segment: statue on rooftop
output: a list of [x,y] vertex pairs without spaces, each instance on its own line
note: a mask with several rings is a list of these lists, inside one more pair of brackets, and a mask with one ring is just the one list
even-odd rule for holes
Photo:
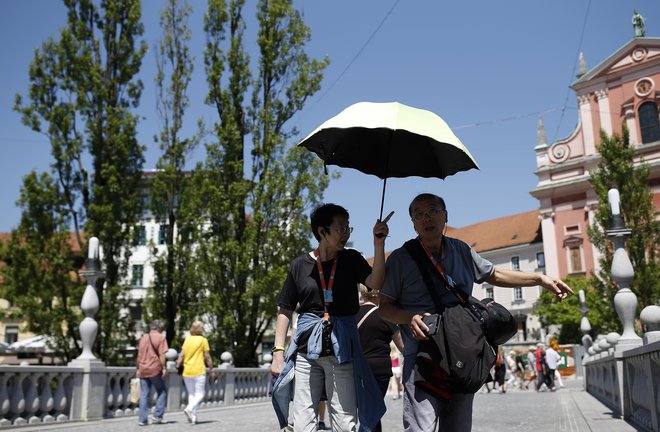
[[637,10],[635,10],[633,15],[632,22],[634,29],[636,38],[641,37],[645,37],[645,31],[644,27],[645,21],[643,17],[641,16]]

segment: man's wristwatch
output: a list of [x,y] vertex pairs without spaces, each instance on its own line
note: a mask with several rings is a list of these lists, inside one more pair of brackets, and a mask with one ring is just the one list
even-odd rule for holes
[[274,353],[280,351],[285,351],[285,348],[282,346],[275,346],[271,349],[271,353]]

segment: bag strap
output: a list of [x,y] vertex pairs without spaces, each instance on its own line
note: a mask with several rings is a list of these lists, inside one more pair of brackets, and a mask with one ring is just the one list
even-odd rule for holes
[[[159,361],[160,364],[160,355],[153,344],[152,339],[151,341],[150,333],[147,334],[151,346]],[[161,366],[162,368],[162,363]]]
[[[430,268],[427,264],[428,259],[421,245],[417,239],[409,240],[403,245],[417,265],[427,288],[439,313],[445,310],[441,301],[432,279],[431,277]],[[444,278],[442,278],[442,282],[444,285]]]
[[[413,239],[406,242],[404,246],[418,266],[429,291],[437,308],[440,312],[444,311],[444,307],[441,302],[430,275],[430,266],[424,264],[428,263],[428,257],[421,244],[417,239]],[[458,293],[455,287],[447,283],[448,277],[443,273],[441,273],[441,284],[448,290],[453,293],[461,305],[468,309],[477,320],[479,320],[480,324],[485,328],[485,320],[481,313],[476,308],[473,303],[466,299]]]
[[369,315],[377,309],[378,309],[378,307],[374,305],[375,306],[368,311],[366,313],[357,324],[357,328],[359,329],[360,327]]

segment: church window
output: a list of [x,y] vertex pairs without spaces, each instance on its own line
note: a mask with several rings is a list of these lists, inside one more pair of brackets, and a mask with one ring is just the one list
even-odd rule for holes
[[581,246],[575,246],[569,247],[569,251],[570,269],[571,273],[578,273],[583,272]]
[[639,122],[642,139],[642,143],[648,143],[658,141],[660,141],[660,120],[657,104],[649,101],[642,104],[639,109]]

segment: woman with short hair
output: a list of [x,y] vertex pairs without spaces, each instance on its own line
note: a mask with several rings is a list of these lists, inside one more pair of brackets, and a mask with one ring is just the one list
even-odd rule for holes
[[182,363],[184,367],[182,376],[188,395],[188,403],[184,411],[190,423],[197,424],[197,408],[199,404],[203,399],[205,394],[207,367],[210,372],[213,366],[208,340],[203,335],[204,323],[198,320],[191,325],[189,332],[191,334],[185,338],[183,345],[176,364],[177,369]]
[[[349,223],[349,214],[343,207],[333,204],[325,204],[316,209],[310,217],[312,233],[319,243],[317,248],[294,259],[291,264],[278,301],[279,306],[271,372],[277,378],[273,390],[273,403],[281,428],[286,426],[289,401],[293,398],[293,418],[295,432],[311,432],[317,430],[318,403],[325,385],[332,431],[356,431],[358,420],[365,430],[373,430],[386,409],[376,382],[362,354],[355,316],[359,309],[357,284],[362,283],[372,289],[379,290],[384,280],[384,244],[388,231],[387,223],[392,213],[382,221],[378,220],[373,228],[374,244],[374,260],[373,269],[358,251],[346,248],[352,229]],[[295,309],[299,314],[296,333],[285,357],[285,341],[292,314]],[[295,373],[295,391],[292,383]]]

